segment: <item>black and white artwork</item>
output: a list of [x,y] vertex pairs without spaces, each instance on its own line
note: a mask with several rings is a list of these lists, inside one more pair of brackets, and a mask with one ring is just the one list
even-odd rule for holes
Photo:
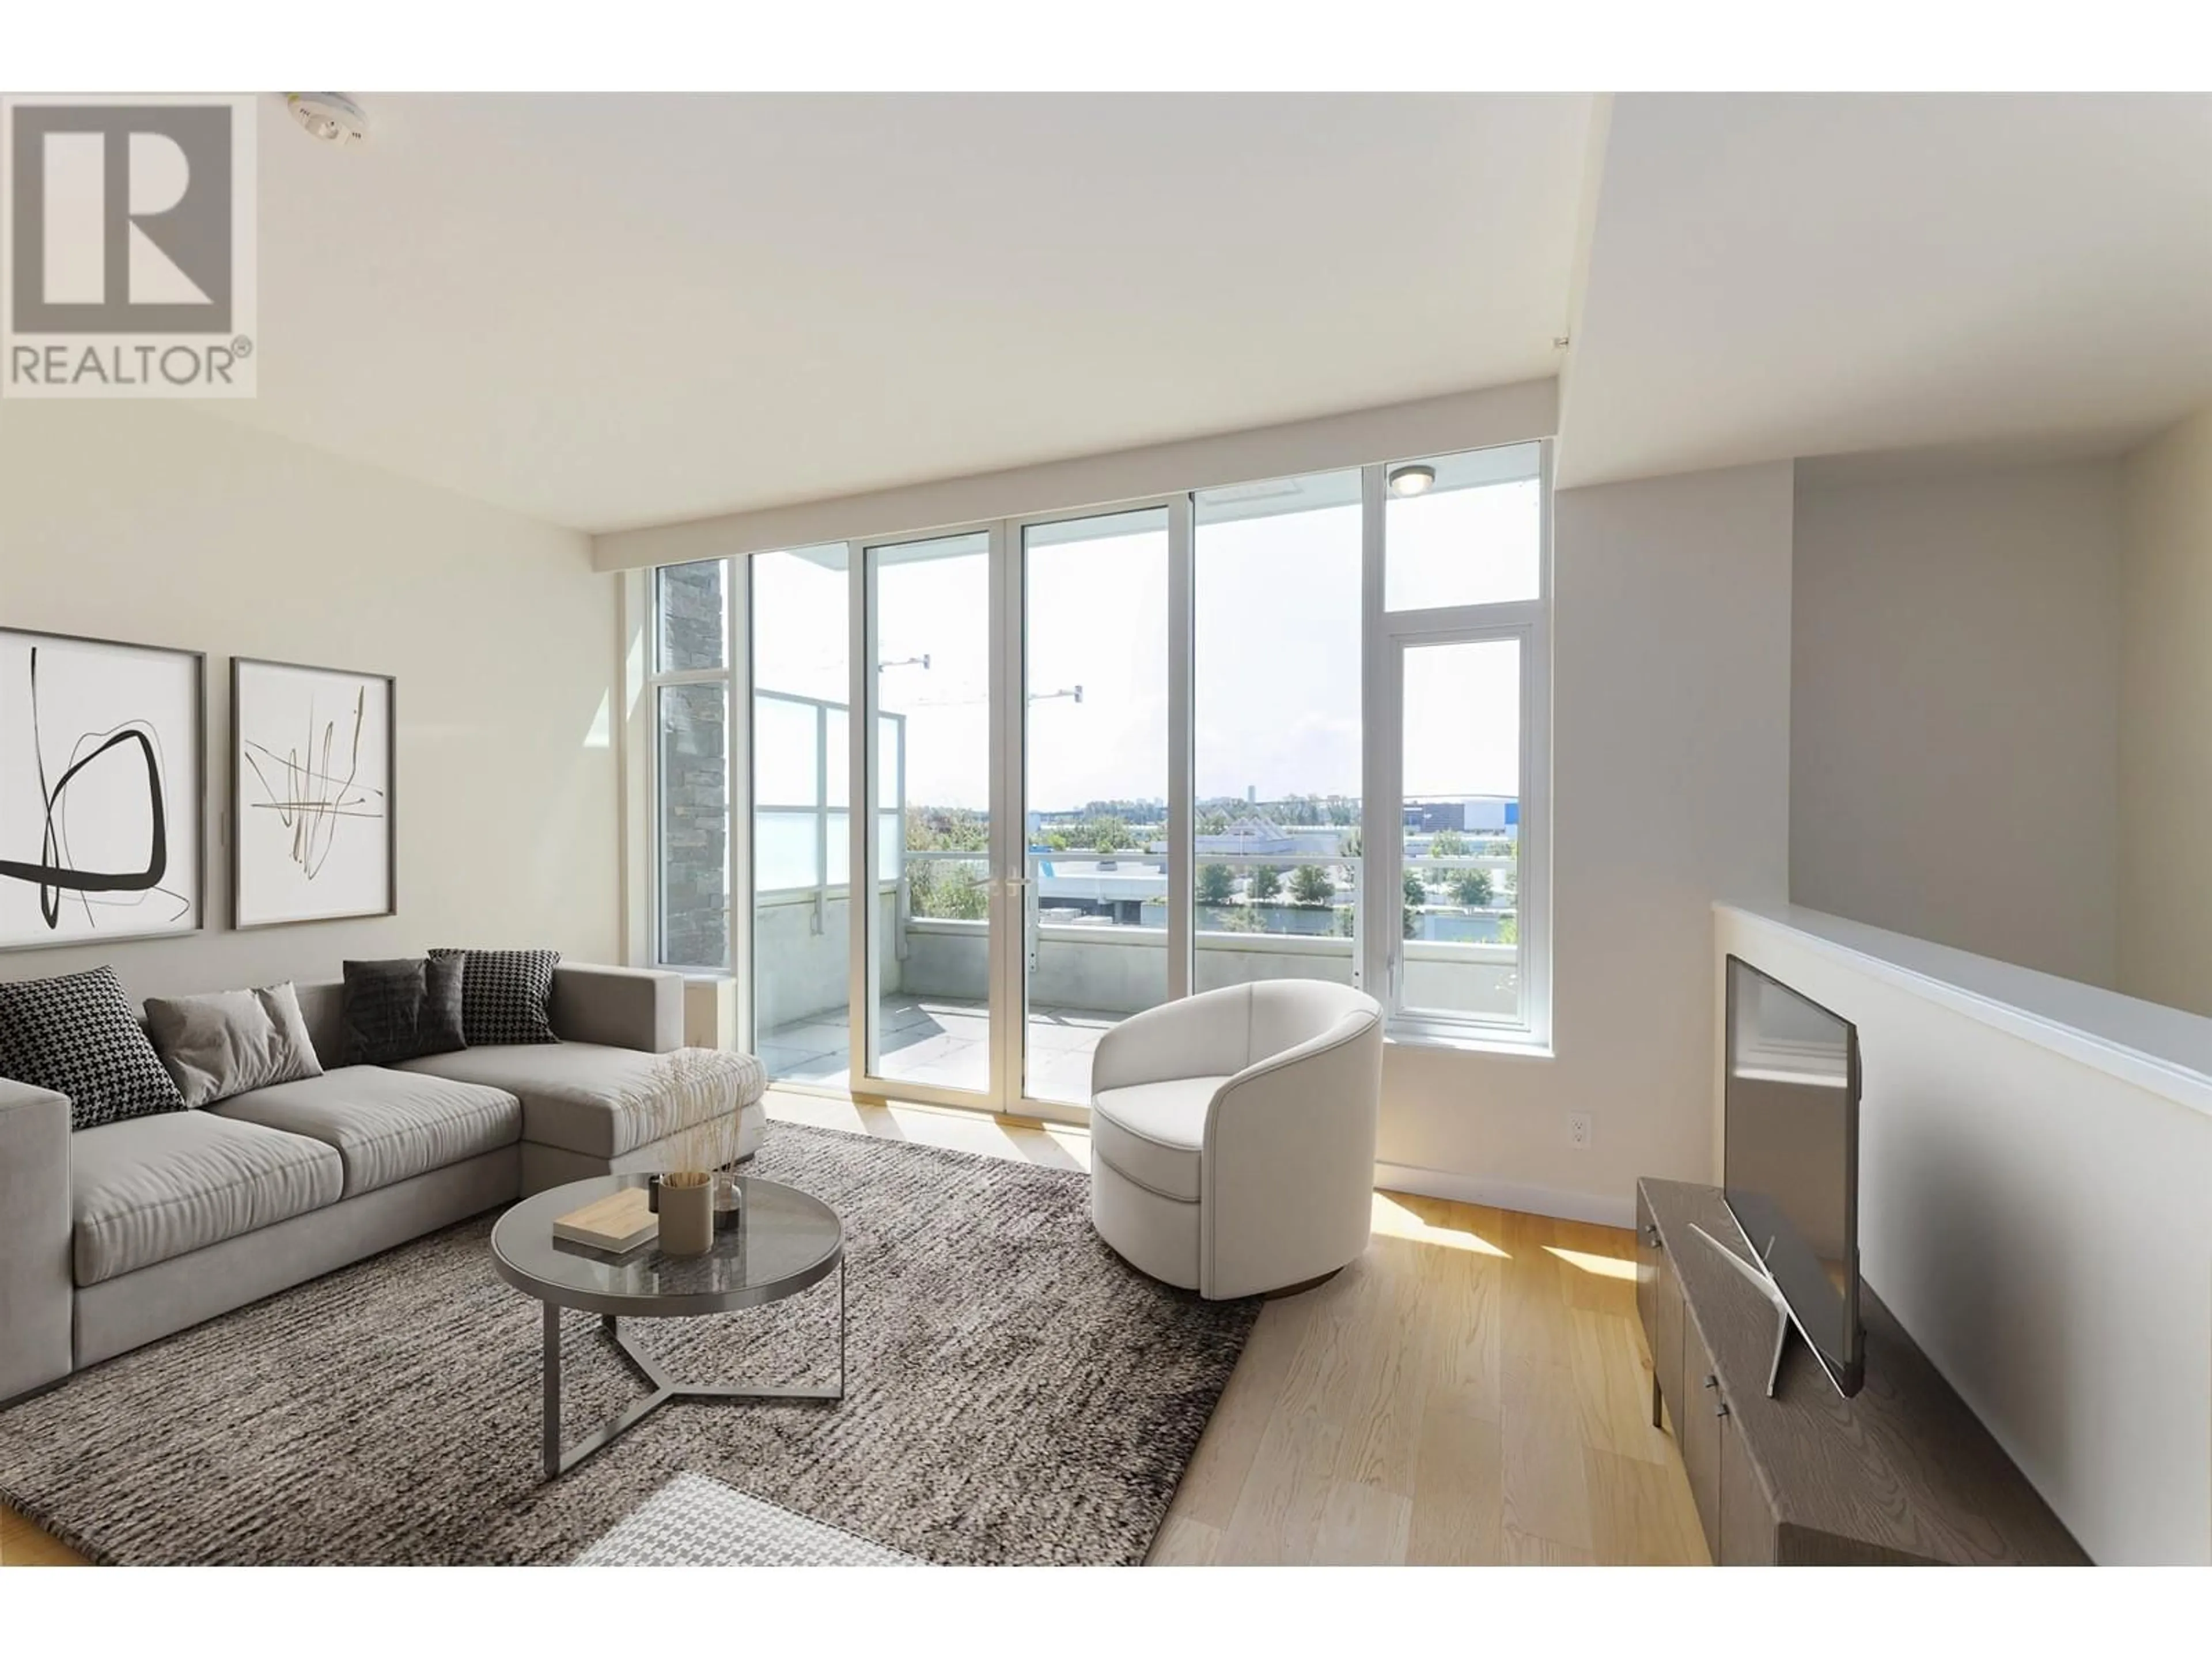
[[389,677],[234,658],[233,664],[234,921],[238,928],[394,914],[396,899],[392,742],[396,683]]
[[198,653],[13,629],[0,629],[0,950],[194,933],[202,925],[204,657]]

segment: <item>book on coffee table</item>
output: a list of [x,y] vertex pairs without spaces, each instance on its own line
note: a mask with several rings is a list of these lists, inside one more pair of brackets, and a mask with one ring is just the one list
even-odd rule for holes
[[645,1188],[630,1186],[555,1219],[551,1231],[555,1239],[614,1253],[628,1250],[657,1236],[658,1218],[648,1208],[648,1195]]

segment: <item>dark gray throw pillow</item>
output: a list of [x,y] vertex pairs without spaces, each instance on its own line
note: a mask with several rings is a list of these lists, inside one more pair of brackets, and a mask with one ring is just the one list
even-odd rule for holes
[[560,951],[550,950],[479,951],[444,948],[431,951],[431,960],[451,959],[464,963],[462,993],[463,1032],[469,1047],[554,1042],[559,1041],[550,1024],[550,1006],[554,972],[561,959]]
[[462,1017],[462,969],[459,963],[419,958],[344,962],[342,1029],[347,1064],[383,1064],[465,1048]]
[[72,1130],[84,1130],[149,1115],[185,1109],[185,1101],[140,1024],[112,968],[105,965],[84,972],[48,979],[0,983],[0,1076],[66,1096],[70,1102]]

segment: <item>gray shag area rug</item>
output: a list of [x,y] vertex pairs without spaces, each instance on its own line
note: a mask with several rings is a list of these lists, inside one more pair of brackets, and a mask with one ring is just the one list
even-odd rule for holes
[[[694,1474],[892,1551],[941,1564],[1133,1564],[1142,1560],[1255,1320],[1259,1303],[1210,1304],[1137,1275],[1091,1232],[1084,1173],[776,1123],[751,1170],[820,1196],[845,1222],[850,1301],[848,1395],[836,1407],[675,1401],[554,1484],[541,1479],[541,1305],[497,1279],[489,1260],[489,1216],[458,1225],[100,1365],[0,1414],[0,1498],[91,1559],[116,1564],[474,1564],[571,1562],[678,1475]],[[835,1377],[835,1280],[779,1304],[707,1319],[639,1322],[637,1340],[695,1381],[826,1382]],[[564,1423],[572,1441],[643,1391],[592,1316],[570,1311],[564,1318]]]

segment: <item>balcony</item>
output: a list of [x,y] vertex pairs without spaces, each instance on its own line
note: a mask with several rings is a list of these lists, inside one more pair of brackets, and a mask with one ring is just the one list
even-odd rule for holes
[[[988,1005],[984,1000],[901,993],[884,997],[880,1010],[879,1058],[884,1068],[903,1081],[980,1091],[988,1084]],[[1073,1102],[1088,1101],[1091,1054],[1100,1037],[1124,1016],[1121,1012],[1033,1007],[1029,1018],[1029,1090],[1037,1097]],[[772,1077],[786,1081],[836,1089],[851,1085],[849,1024],[841,1019],[824,1018],[789,1022],[764,1033],[759,1055]]]
[[[1091,1054],[1103,1032],[1128,1014],[1165,1000],[1168,992],[1164,860],[1157,854],[1031,855],[1028,912],[1027,1094],[1036,1099],[1087,1103]],[[986,862],[981,854],[902,848],[899,878],[878,890],[882,951],[878,1019],[879,1074],[890,1080],[981,1092],[989,1085],[989,924],[981,919],[923,913],[952,902],[980,908]],[[842,1088],[851,1083],[848,890],[842,887],[763,893],[757,914],[761,1059],[773,1078]],[[1270,978],[1305,977],[1352,983],[1355,949],[1350,903],[1330,901],[1197,904],[1193,982],[1199,991]],[[1407,913],[1419,930],[1462,935],[1404,940],[1405,1001],[1506,1023],[1517,1013],[1518,947],[1498,939],[1512,913],[1443,907]],[[1283,865],[1283,855],[1201,853],[1200,864]],[[1340,856],[1330,866],[1334,890],[1351,894],[1358,860]],[[1407,864],[1458,867],[1478,860],[1413,858]]]

